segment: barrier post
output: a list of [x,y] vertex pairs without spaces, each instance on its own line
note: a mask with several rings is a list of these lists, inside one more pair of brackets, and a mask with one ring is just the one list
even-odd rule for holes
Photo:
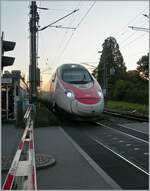
[[35,156],[34,144],[33,129],[33,121],[32,116],[33,106],[31,105],[29,105],[25,114],[24,119],[26,126],[22,137],[12,163],[8,173],[6,177],[6,179],[3,185],[3,190],[13,190],[11,189],[20,190],[37,190],[36,175]]

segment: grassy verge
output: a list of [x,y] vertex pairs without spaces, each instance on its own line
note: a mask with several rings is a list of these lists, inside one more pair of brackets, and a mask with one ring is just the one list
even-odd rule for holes
[[44,127],[56,125],[59,125],[59,121],[58,120],[53,113],[48,110],[48,108],[47,108],[42,104],[39,103],[37,106],[37,127]]
[[120,101],[108,101],[106,105],[106,106],[108,109],[112,109],[120,111],[124,111],[133,112],[133,111],[138,114],[147,115],[148,115],[149,107],[150,106],[139,104],[126,102]]

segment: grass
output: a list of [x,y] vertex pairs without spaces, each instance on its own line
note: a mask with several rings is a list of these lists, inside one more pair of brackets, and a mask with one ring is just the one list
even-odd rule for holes
[[120,101],[108,101],[106,105],[106,106],[108,109],[112,109],[120,111],[126,111],[131,112],[135,111],[135,113],[136,113],[144,115],[148,115],[149,110],[149,106],[148,105],[132,103]]
[[37,106],[37,127],[46,127],[50,126],[59,125],[59,122],[55,115],[45,106],[43,104],[39,103]]

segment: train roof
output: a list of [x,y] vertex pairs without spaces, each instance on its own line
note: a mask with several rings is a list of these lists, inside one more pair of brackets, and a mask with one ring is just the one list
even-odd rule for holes
[[87,70],[85,67],[80,64],[72,63],[65,63],[67,64],[63,64],[59,67],[61,70],[64,69],[75,68],[79,68]]

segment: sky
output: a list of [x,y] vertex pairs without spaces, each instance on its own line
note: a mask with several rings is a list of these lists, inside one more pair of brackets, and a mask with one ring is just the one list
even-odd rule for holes
[[[54,25],[61,25],[65,27],[71,27],[76,28],[76,30],[51,27],[39,32],[38,49],[38,67],[40,68],[42,76],[42,81],[46,81],[50,79],[51,73],[60,65],[64,63],[85,63],[90,64],[96,67],[97,66],[101,55],[98,51],[102,51],[102,45],[105,39],[111,36],[115,37],[122,53],[127,70],[134,70],[137,66],[137,62],[143,55],[147,55],[149,48],[149,33],[144,31],[139,31],[133,30],[127,26],[129,26],[149,28],[149,19],[142,14],[149,14],[149,1],[145,1],[140,1],[37,1],[37,6],[49,8],[49,10],[44,10],[38,9],[39,15],[40,17],[39,24],[41,28],[53,22],[76,9],[80,10]],[[4,31],[4,36],[5,40],[16,41],[16,46],[14,50],[6,54],[16,58],[13,66],[7,67],[3,70],[20,70],[28,80],[29,61],[30,63],[29,54],[29,42],[30,38],[29,29],[29,21],[30,1],[1,1],[1,31]],[[85,65],[90,70],[92,69]]]

